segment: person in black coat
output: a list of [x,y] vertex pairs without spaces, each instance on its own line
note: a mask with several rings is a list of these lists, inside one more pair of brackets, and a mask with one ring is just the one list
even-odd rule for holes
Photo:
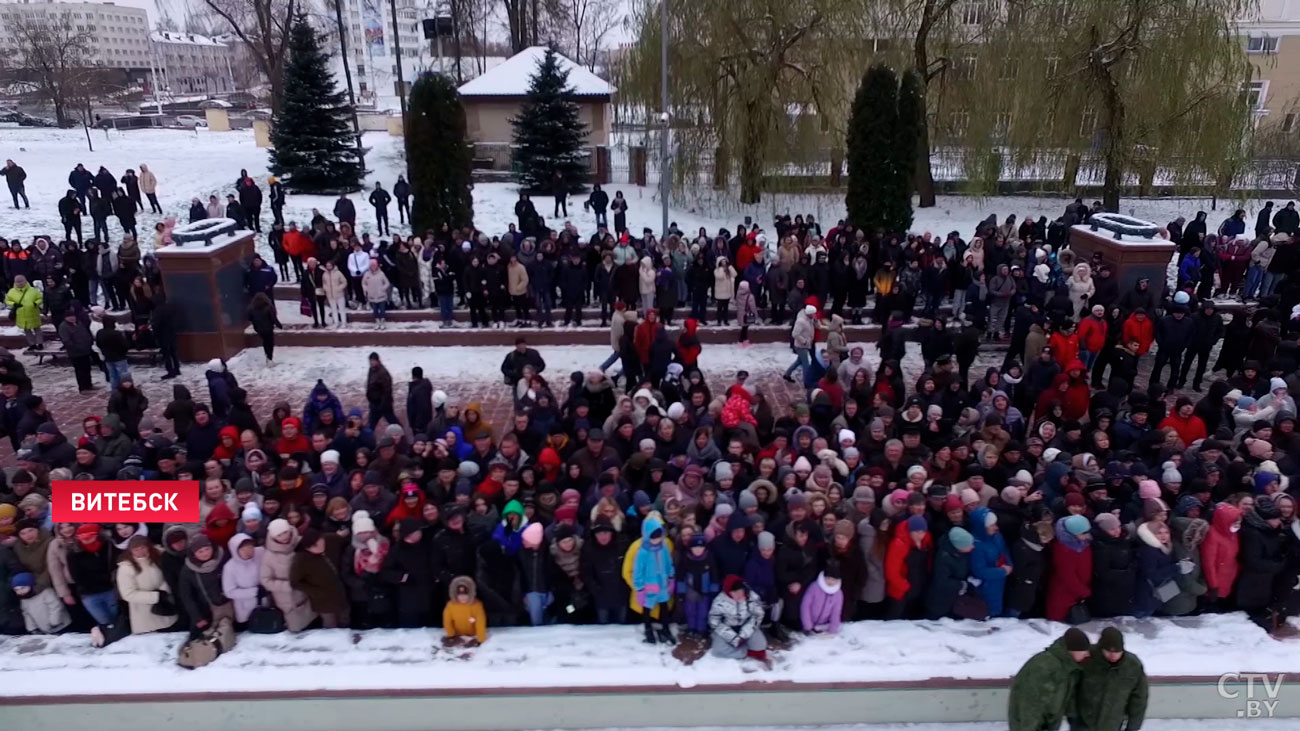
[[117,189],[117,181],[115,176],[104,167],[102,165],[94,177],[93,185],[99,190],[101,196],[109,198],[113,192]]
[[1295,202],[1287,202],[1285,207],[1274,214],[1272,223],[1274,230],[1293,236],[1300,230],[1300,212],[1297,211]]
[[401,174],[392,188],[392,196],[397,202],[399,214],[399,222],[405,224],[410,215],[410,208],[411,186]]
[[143,210],[144,208],[140,187],[139,179],[133,169],[128,169],[120,181],[125,189],[127,197],[136,207],[136,210]]
[[474,540],[465,529],[465,519],[463,508],[452,506],[443,512],[444,528],[434,537],[434,573],[442,585],[449,585],[451,580],[457,576],[476,576],[477,552]]
[[781,620],[788,628],[801,629],[800,604],[804,590],[815,580],[820,569],[816,550],[809,539],[809,526],[802,522],[791,525],[786,530],[785,542],[777,550],[775,572],[778,591],[784,602]]
[[68,188],[66,195],[58,202],[58,210],[65,232],[64,240],[71,240],[74,232],[79,245],[83,244],[83,232],[81,219],[84,208],[83,204],[78,200],[77,191]]
[[192,198],[188,213],[188,222],[193,223],[207,218],[207,207],[201,202],[199,198]]
[[1274,205],[1272,201],[1268,201],[1258,214],[1255,229],[1255,234],[1257,239],[1268,238],[1271,233],[1272,228],[1270,222],[1273,216]]
[[558,268],[557,279],[561,295],[561,303],[565,310],[563,323],[566,327],[571,324],[581,327],[582,321],[582,310],[584,297],[588,287],[588,280],[586,267],[581,260],[581,252],[574,250],[567,261],[561,263]]
[[158,346],[165,370],[163,381],[180,376],[180,363],[178,354],[177,331],[174,308],[160,287],[153,292],[153,306],[150,312],[150,326]]
[[192,460],[201,462],[210,458],[212,454],[220,443],[219,438],[220,426],[207,405],[200,403],[194,406],[194,420],[185,437],[187,456]]
[[112,202],[110,198],[101,194],[98,188],[91,188],[88,192],[88,201],[86,205],[92,219],[92,237],[104,243],[109,242],[109,233],[106,219],[113,214]]
[[588,199],[584,204],[584,208],[589,208],[595,213],[595,222],[597,226],[607,226],[607,210],[609,203],[609,197],[607,193],[602,190],[600,184],[594,184]]
[[248,222],[253,230],[260,233],[260,213],[263,199],[261,190],[251,178],[243,178],[238,191],[239,195],[239,201]]
[[406,403],[406,411],[408,423],[415,434],[424,434],[433,418],[432,398],[433,394],[433,384],[425,377],[421,367],[417,366],[412,368]]
[[340,223],[347,223],[355,228],[356,216],[355,204],[343,193],[336,201],[332,210],[335,216]]
[[375,212],[378,235],[391,235],[391,230],[388,223],[388,213],[387,208],[391,201],[391,197],[388,192],[383,189],[381,183],[376,182],[375,186],[368,199],[369,203],[375,208]]
[[250,305],[248,313],[249,320],[255,332],[261,339],[263,348],[268,364],[273,361],[275,342],[275,329],[284,327],[279,320],[275,305],[266,292],[257,292],[254,296]]
[[925,604],[926,618],[934,620],[952,616],[954,605],[966,586],[969,575],[969,557],[974,545],[973,538],[968,531],[960,527],[952,527],[938,540],[931,577],[926,593]]
[[77,164],[68,177],[68,185],[75,191],[83,210],[86,210],[88,192],[94,185],[94,176],[81,164]]
[[224,608],[227,616],[232,615],[234,611],[228,606],[232,601],[223,594],[222,568],[226,558],[224,549],[214,545],[206,535],[200,534],[190,539],[187,548],[187,557],[181,570],[179,586],[176,590],[177,600],[183,606],[191,622],[191,634],[196,635],[209,628],[219,613],[219,608]]
[[286,196],[283,185],[277,178],[271,177],[268,187],[268,191],[274,224],[284,225],[284,221],[282,213],[285,204]]
[[1168,313],[1156,322],[1155,337],[1158,348],[1154,367],[1151,374],[1149,383],[1155,383],[1159,381],[1162,370],[1167,363],[1171,367],[1167,383],[1169,389],[1181,388],[1184,384],[1179,381],[1180,366],[1185,352],[1192,343],[1193,331],[1193,321],[1187,314],[1185,305],[1173,305]]
[[536,209],[528,194],[522,192],[519,199],[514,206],[514,212],[517,218],[519,231],[526,236],[531,235],[537,215]]
[[1213,300],[1207,299],[1202,302],[1201,308],[1192,318],[1192,331],[1189,346],[1182,364],[1177,384],[1181,386],[1186,383],[1193,359],[1198,363],[1192,382],[1193,391],[1200,392],[1212,349],[1223,339],[1226,329],[1222,317],[1217,311]]
[[394,540],[386,557],[381,574],[392,587],[395,593],[398,626],[407,628],[427,626],[430,622],[436,585],[432,555],[430,548],[431,540],[427,537],[420,518],[404,518],[397,523],[398,537]]
[[232,219],[240,229],[244,229],[249,227],[246,211],[234,194],[227,194],[226,217]]
[[1130,615],[1134,595],[1137,567],[1133,544],[1116,516],[1108,513],[1097,516],[1092,545],[1093,557],[1092,595],[1089,599],[1089,607],[1093,615],[1099,617],[1114,617]]
[[1247,612],[1252,621],[1269,631],[1274,629],[1273,599],[1275,582],[1286,565],[1285,538],[1281,526],[1280,513],[1271,496],[1263,495],[1257,497],[1254,510],[1244,514],[1239,535],[1240,544],[1239,553],[1240,568],[1236,586],[1237,607]]
[[629,545],[626,537],[618,534],[609,519],[599,515],[591,527],[589,539],[585,541],[581,549],[580,570],[584,586],[592,598],[598,624],[622,624],[626,621],[628,606],[628,587],[622,576],[622,565]]
[[269,267],[259,254],[254,254],[249,268],[244,277],[245,287],[251,297],[264,292],[268,297],[273,296],[274,287],[279,279],[274,270]]
[[136,220],[136,206],[121,189],[113,192],[111,204],[114,215],[118,218],[124,233],[138,239]]
[[507,385],[515,386],[523,374],[523,367],[532,366],[535,373],[540,374],[545,370],[546,364],[539,352],[535,349],[528,347],[527,341],[521,337],[516,339],[515,347],[505,357],[501,366],[501,371]]
[[[1029,520],[1022,526],[1020,538],[1009,546],[1014,569],[1007,582],[1004,603],[1004,613],[1010,617],[1027,617],[1039,612],[1044,595],[1043,590],[1045,586],[1044,576],[1050,559],[1049,543],[1054,537],[1051,520]],[[1039,514],[1045,512],[1040,509]]]

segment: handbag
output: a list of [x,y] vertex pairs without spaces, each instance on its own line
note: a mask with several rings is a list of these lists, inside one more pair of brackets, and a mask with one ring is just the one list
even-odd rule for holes
[[232,650],[237,642],[232,619],[222,618],[196,637],[190,639],[181,646],[178,655],[178,664],[188,669],[194,669],[208,665],[223,653]]
[[307,316],[312,316],[312,307],[307,297],[303,297],[300,301],[300,314]]
[[257,634],[276,634],[286,630],[287,624],[283,611],[273,605],[267,605],[265,601],[265,591],[259,589],[258,604],[250,613],[248,620],[248,631]]
[[1087,606],[1084,602],[1079,602],[1072,606],[1068,611],[1066,617],[1066,623],[1072,625],[1077,625],[1085,623],[1091,620],[1091,613]]
[[1173,578],[1159,585],[1153,585],[1154,595],[1162,604],[1167,602],[1174,598],[1180,593],[1180,589],[1177,583]]

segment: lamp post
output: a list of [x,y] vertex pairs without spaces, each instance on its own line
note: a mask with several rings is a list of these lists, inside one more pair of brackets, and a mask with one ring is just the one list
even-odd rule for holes
[[396,64],[397,88],[402,119],[404,123],[407,109],[401,44],[400,37],[400,28],[396,4],[396,0],[389,0],[394,38],[394,47],[396,54]]
[[669,132],[670,128],[668,74],[668,37],[669,29],[668,0],[661,0],[661,109],[660,120],[662,127],[660,138],[660,188],[662,217],[660,241],[667,239],[669,222],[668,197],[671,175],[669,164]]

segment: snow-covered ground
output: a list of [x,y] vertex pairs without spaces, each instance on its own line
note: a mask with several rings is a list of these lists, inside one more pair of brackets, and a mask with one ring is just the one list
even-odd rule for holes
[[[875,724],[820,726],[771,727],[754,726],[734,727],[712,727],[678,728],[671,731],[747,731],[1005,731],[1006,723],[899,723],[895,724]],[[1217,719],[1179,719],[1175,720],[1147,720],[1142,727],[1145,731],[1271,731],[1292,730],[1300,727],[1300,721],[1293,719],[1274,719],[1249,721]],[[665,728],[641,728],[636,731],[670,731]],[[622,729],[603,729],[593,731],[631,731]]]
[[[268,150],[256,148],[251,131],[218,132],[171,130],[91,131],[94,152],[89,151],[83,131],[17,128],[0,132],[0,159],[12,158],[28,172],[27,191],[33,205],[32,211],[13,214],[7,196],[0,200],[0,235],[30,241],[35,234],[62,236],[56,205],[67,189],[67,174],[80,162],[93,172],[102,164],[119,177],[128,169],[147,163],[159,179],[159,197],[166,213],[184,222],[191,198],[217,194],[221,200],[232,190],[240,169],[245,169],[265,187]],[[725,196],[678,195],[681,204],[670,207],[670,219],[690,233],[702,226],[711,231],[723,226],[732,228],[748,215],[761,225],[769,225],[774,214],[813,213],[827,228],[843,215],[843,195],[795,195],[767,194],[759,205],[741,206],[728,202]],[[916,210],[913,230],[942,234],[955,229],[967,235],[979,221],[994,213],[1000,220],[1008,214],[1058,217],[1071,198],[1015,196],[988,198],[941,195],[936,207]],[[1125,199],[1121,212],[1163,224],[1182,214],[1189,218],[1200,208],[1211,212],[1210,219],[1215,225],[1241,202],[1218,201],[1218,211],[1211,211],[1211,200],[1191,198]],[[513,206],[518,194],[512,183],[485,183],[475,187],[475,221],[484,232],[498,233],[514,220]],[[364,135],[369,188],[377,181],[390,188],[405,166],[401,139],[377,132]],[[634,231],[644,227],[661,228],[658,194],[652,180],[650,188],[617,183],[607,186],[608,192],[622,190],[629,202],[628,224]],[[314,207],[330,215],[334,198],[327,196],[290,195],[285,212],[286,219],[306,222]],[[594,229],[594,215],[583,212],[580,201],[570,201],[570,217],[583,232]],[[362,195],[354,194],[361,232],[375,231],[373,216]],[[141,246],[148,252],[157,215],[142,214],[140,218]],[[554,226],[564,219],[551,219],[551,200],[538,197],[537,208]],[[1244,201],[1252,218],[1262,202]],[[114,219],[109,225],[115,243],[121,236]],[[405,232],[397,223],[395,206],[389,209],[396,231]],[[263,210],[265,228],[270,228],[269,204]]]
[[[30,636],[0,639],[0,686],[10,696],[95,693],[185,692],[251,690],[652,686],[693,687],[763,680],[804,683],[902,681],[933,678],[1005,679],[1063,632],[1065,626],[1041,620],[995,620],[983,623],[946,621],[862,622],[845,625],[839,637],[811,637],[776,655],[773,671],[754,675],[743,663],[706,656],[692,666],[683,666],[665,647],[641,644],[636,627],[583,627],[513,628],[493,630],[486,645],[473,650],[443,650],[438,629],[365,631],[321,630],[294,635],[242,635],[236,648],[202,670],[184,671],[174,661],[183,634],[133,636],[102,650],[91,648],[86,635]],[[1140,657],[1150,675],[1216,677],[1225,672],[1300,672],[1300,654],[1293,643],[1275,641],[1238,613],[1190,618],[1116,621],[1126,634],[1126,647]],[[1094,639],[1101,626],[1085,626]]]

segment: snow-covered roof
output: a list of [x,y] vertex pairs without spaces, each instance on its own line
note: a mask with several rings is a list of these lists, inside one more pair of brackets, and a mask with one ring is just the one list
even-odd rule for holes
[[[458,90],[461,96],[524,96],[528,92],[530,81],[548,50],[543,46],[535,46],[526,49],[463,85]],[[559,66],[568,72],[568,82],[575,96],[589,96],[606,97],[611,95],[617,90],[612,85],[561,54],[557,53]]]
[[198,34],[163,31],[151,31],[150,36],[150,41],[158,43],[224,47],[226,44],[216,39]]

